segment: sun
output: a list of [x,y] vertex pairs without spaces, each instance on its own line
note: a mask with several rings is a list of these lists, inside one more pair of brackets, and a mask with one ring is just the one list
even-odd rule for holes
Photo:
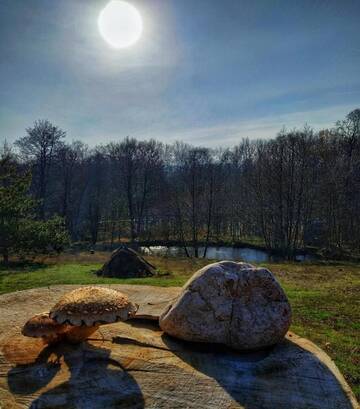
[[107,43],[116,48],[123,48],[130,47],[138,41],[141,36],[143,28],[143,25],[141,16],[137,9],[132,5],[122,0],[111,0],[99,14],[98,25],[100,33]]

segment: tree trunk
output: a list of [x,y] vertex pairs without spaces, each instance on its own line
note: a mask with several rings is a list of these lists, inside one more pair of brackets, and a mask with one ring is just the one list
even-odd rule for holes
[[8,264],[9,260],[9,253],[7,248],[4,248],[3,251],[3,260],[4,264]]
[[210,181],[209,196],[209,202],[207,224],[207,230],[205,246],[203,257],[204,258],[206,258],[210,236],[211,228],[212,217],[213,197],[213,181],[214,183],[213,176],[213,172],[212,172]]

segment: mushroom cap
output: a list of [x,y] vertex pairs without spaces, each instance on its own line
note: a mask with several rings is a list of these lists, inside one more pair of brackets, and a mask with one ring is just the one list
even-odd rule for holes
[[112,323],[118,321],[124,321],[134,316],[139,306],[130,302],[127,296],[115,290],[107,288],[90,286],[88,287],[81,287],[65,294],[50,311],[50,317],[60,324],[67,323],[76,326],[92,326],[105,323]]
[[28,320],[23,327],[21,332],[25,336],[38,338],[36,337],[43,337],[55,335],[63,332],[64,326],[60,324],[51,318],[50,317],[48,311],[43,313],[37,314]]

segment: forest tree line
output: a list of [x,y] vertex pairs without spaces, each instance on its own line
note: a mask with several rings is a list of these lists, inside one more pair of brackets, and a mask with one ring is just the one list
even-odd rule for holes
[[250,140],[245,138],[232,148],[213,149],[176,142],[170,145],[154,140],[139,141],[130,137],[91,148],[80,141],[67,142],[65,131],[46,120],[38,120],[11,147],[5,144],[2,150],[2,160],[10,156],[18,174],[29,172],[31,176],[28,193],[36,202],[33,218],[40,221],[53,220],[54,216],[60,216],[72,242],[88,242],[92,245],[100,241],[114,242],[126,239],[134,243],[147,241],[176,242],[186,248],[193,247],[196,256],[200,256],[198,247],[218,242],[234,243],[256,238],[266,247],[290,258],[300,249],[307,246],[342,251],[359,252],[360,243],[360,109],[355,109],[331,128],[316,132],[307,126],[300,130],[282,130],[275,139]]

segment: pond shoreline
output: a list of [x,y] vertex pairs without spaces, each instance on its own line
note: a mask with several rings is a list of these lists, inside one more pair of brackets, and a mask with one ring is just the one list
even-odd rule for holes
[[[181,241],[173,240],[143,240],[132,243],[128,241],[117,241],[112,243],[109,241],[103,242],[99,242],[92,246],[89,242],[75,242],[68,248],[64,252],[91,251],[112,251],[118,248],[122,245],[128,246],[134,249],[154,247],[163,247],[172,248],[176,247],[184,249],[184,245]],[[326,250],[314,247],[303,247],[295,252],[295,261],[305,258],[314,261],[332,261],[336,260],[357,263],[360,261],[360,256],[344,252],[340,253],[336,250]],[[223,240],[212,241],[207,244],[208,249],[211,248],[243,249],[258,251],[266,253],[269,257],[277,260],[291,261],[278,250],[274,249],[268,249],[263,245],[245,241],[241,241],[231,242]],[[204,241],[198,241],[198,248],[205,248],[206,242]],[[191,250],[192,246],[189,241],[186,248]],[[199,258],[202,258],[202,253],[200,251]]]
[[[218,246],[208,245],[205,254],[205,246],[200,246],[197,248],[198,252],[198,258],[202,258],[210,260],[217,260],[219,261],[223,260],[242,261],[251,263],[254,262],[259,263],[275,261],[286,261],[286,258],[279,255],[275,255],[270,252],[256,248],[252,248],[249,246],[238,247],[226,246]],[[185,252],[184,248],[179,246],[139,246],[138,249],[143,255],[150,255],[170,257],[184,257],[188,255],[194,257],[195,250],[192,246],[187,246],[187,251]],[[311,261],[315,258],[309,254],[301,255],[297,254],[294,261],[300,262],[307,261]]]
[[[268,253],[268,254],[281,256],[282,254],[280,250],[273,249],[269,249],[265,246],[256,244],[249,242],[244,241],[244,242],[239,241],[233,242],[225,241],[219,240],[221,241],[211,241],[207,243],[207,247],[216,247],[239,248],[246,248],[263,251]],[[150,241],[140,241],[135,244],[141,247],[163,246],[168,247],[183,247],[184,245],[182,242],[173,240],[174,241],[155,240]],[[317,255],[316,250],[312,248],[302,248],[296,250],[295,255],[303,255],[308,254]],[[198,241],[198,247],[206,247],[206,242],[204,241]],[[190,241],[186,246],[190,248],[193,247]],[[131,246],[130,242],[124,244]]]
[[[117,241],[112,243],[110,242],[98,242],[93,246],[89,243],[84,242],[80,243],[74,243],[69,247],[73,248],[86,250],[91,248],[108,250],[115,249],[123,245],[135,248],[138,247],[150,247],[154,246],[175,247],[184,247],[183,242],[175,240],[141,240],[136,242],[126,241]],[[221,241],[211,241],[207,243],[207,247],[217,247],[240,248],[248,248],[256,250],[264,251],[272,255],[281,255],[281,251],[274,249],[269,249],[265,246],[251,243],[252,242],[240,241],[232,242],[220,240]],[[310,248],[302,248],[296,250],[296,255],[311,254],[316,254],[318,249]],[[198,247],[206,247],[206,242],[204,241],[198,241]],[[185,247],[192,247],[192,243],[188,242]]]
[[[125,245],[135,249],[158,247],[175,248],[184,249],[184,245],[181,241],[173,240],[144,240],[133,243],[129,241],[117,242],[112,243],[110,242],[101,242],[97,243],[93,246],[87,243],[74,243],[71,247],[72,250],[81,250],[110,251],[114,250],[123,245]],[[264,246],[247,242],[236,241],[232,243],[228,241],[212,241],[207,243],[207,249],[214,248],[235,249],[245,249],[257,251],[265,253],[268,255],[269,259],[274,258],[286,260],[288,259],[279,250],[269,249]],[[323,259],[317,252],[317,249],[309,249],[298,249],[295,254],[295,258],[300,258]],[[206,245],[206,241],[200,241],[197,243],[199,249],[204,249]],[[193,247],[191,243],[187,243],[186,248],[190,250],[190,253]],[[203,258],[203,250],[199,252],[199,258]]]

